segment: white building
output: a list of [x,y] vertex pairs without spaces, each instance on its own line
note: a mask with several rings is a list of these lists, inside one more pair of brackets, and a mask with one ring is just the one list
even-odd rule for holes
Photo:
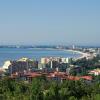
[[61,58],[62,63],[69,63],[70,62],[70,58]]
[[100,69],[96,69],[92,70],[88,73],[91,74],[92,74],[96,76],[100,75]]
[[46,64],[51,60],[49,58],[41,58],[41,64]]
[[1,67],[5,70],[9,68],[8,67],[11,65],[11,61],[5,61],[4,65]]

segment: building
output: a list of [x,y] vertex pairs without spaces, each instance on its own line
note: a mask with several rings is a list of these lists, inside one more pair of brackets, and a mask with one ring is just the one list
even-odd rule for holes
[[41,58],[41,64],[45,64],[49,63],[50,59],[48,58]]
[[100,69],[96,69],[89,71],[89,74],[97,76],[100,75]]
[[44,68],[49,68],[53,69],[60,68],[61,69],[62,67],[62,70],[64,66],[64,69],[66,65],[67,67],[67,64],[71,62],[71,59],[69,58],[55,57],[48,57],[44,58],[41,58],[41,64],[39,66],[41,65],[42,69],[44,65],[46,67]]
[[5,61],[4,65],[1,67],[5,70],[7,70],[10,65],[11,65],[11,61]]
[[61,58],[61,62],[64,63],[71,63],[71,58]]
[[42,70],[42,69],[46,68],[46,64],[38,63],[38,69]]
[[25,58],[21,58],[23,59],[20,59],[16,61],[11,61],[11,63],[8,68],[9,73],[12,74],[18,72],[23,72],[32,70],[34,68],[38,68],[38,61],[35,61],[31,59]]

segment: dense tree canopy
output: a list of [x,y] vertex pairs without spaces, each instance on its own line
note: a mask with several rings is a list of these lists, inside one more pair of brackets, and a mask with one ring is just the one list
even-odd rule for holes
[[49,81],[44,78],[38,77],[40,78],[35,78],[32,83],[27,83],[19,81],[11,80],[13,79],[5,78],[0,80],[0,100],[99,100],[100,98],[100,83],[99,81],[97,82],[93,82],[95,83],[88,84],[83,80],[77,81],[73,81],[67,80],[60,83],[59,83],[55,81]]

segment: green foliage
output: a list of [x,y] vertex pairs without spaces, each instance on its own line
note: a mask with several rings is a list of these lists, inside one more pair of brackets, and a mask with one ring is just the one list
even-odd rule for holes
[[26,86],[26,84],[22,82],[18,83],[18,82],[8,78],[6,78],[1,80],[0,81],[0,100],[19,100],[17,99],[22,100],[27,100],[24,98],[28,98],[29,90],[30,90],[28,86],[27,84]]
[[94,100],[100,100],[100,94],[96,94],[94,97]]
[[73,96],[72,96],[68,99],[71,100],[76,100],[78,99]]
[[33,79],[32,83],[27,83],[27,84],[24,82],[18,81],[20,82],[16,81],[12,80],[13,79],[5,78],[0,80],[0,100],[99,100],[100,96],[100,82],[95,82],[91,84],[87,84],[86,82],[82,80],[78,81],[71,81],[69,80],[61,82],[63,83],[58,83],[54,81],[47,81],[44,76],[43,77],[35,78]]
[[71,73],[73,75],[87,75],[89,70],[94,70],[92,69],[100,68],[100,63],[99,59],[100,61],[100,56],[96,56],[98,57],[95,57],[92,59],[87,60],[86,58],[80,59],[76,61],[75,61],[71,64],[80,66],[80,71],[78,72],[79,71],[75,72],[75,70],[72,70]]
[[33,79],[32,83],[31,94],[32,92],[31,99],[34,100],[42,100],[43,98],[43,92],[41,87],[42,85],[41,86],[42,83],[40,79],[36,78],[34,79]]

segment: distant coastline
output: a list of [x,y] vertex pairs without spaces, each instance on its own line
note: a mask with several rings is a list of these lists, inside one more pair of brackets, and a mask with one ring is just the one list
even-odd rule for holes
[[61,50],[66,51],[73,52],[79,54],[80,54],[80,56],[76,58],[76,60],[84,58],[86,58],[91,55],[87,53],[84,53],[81,51],[69,49],[65,49],[53,48],[35,48],[33,49],[38,49],[51,50],[56,50],[63,51]]
[[15,60],[19,59],[23,57],[25,57],[33,59],[40,60],[40,58],[45,57],[51,57],[49,56],[54,57],[58,57],[71,58],[75,58],[73,57],[77,58],[81,56],[81,55],[78,54],[80,53],[75,54],[68,52],[63,51],[65,50],[69,51],[67,49],[63,49],[53,48],[28,48],[30,49],[22,48],[3,48],[1,49],[0,47],[0,56],[1,54],[0,59],[0,66],[2,66],[3,65],[5,61],[10,60]]

